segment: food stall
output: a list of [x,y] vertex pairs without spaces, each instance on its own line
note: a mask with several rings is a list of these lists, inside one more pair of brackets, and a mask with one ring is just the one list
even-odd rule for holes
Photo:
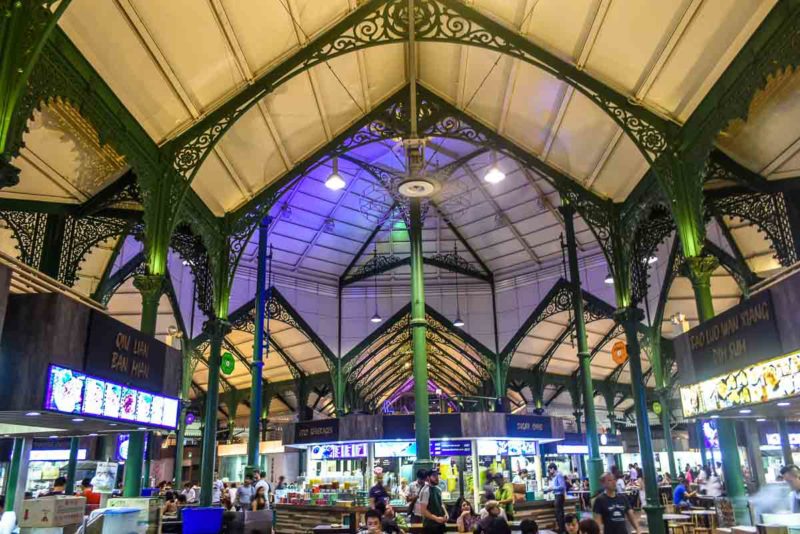
[[[303,486],[283,493],[275,504],[275,527],[289,534],[304,532],[319,525],[346,524],[353,521],[360,522],[367,505],[367,491],[374,482],[376,467],[380,467],[381,476],[390,493],[402,479],[414,484],[413,465],[416,459],[416,445],[414,439],[413,416],[397,415],[353,415],[342,418],[311,421],[285,425],[283,435],[285,447],[306,451],[305,482]],[[431,414],[431,457],[440,469],[444,503],[452,503],[461,495],[477,502],[487,468],[504,472],[511,482],[511,467],[538,463],[537,453],[539,445],[563,439],[563,424],[561,419],[541,416],[522,416],[499,413]],[[518,519],[533,517],[545,528],[554,525],[554,505],[550,500],[531,500],[515,504]],[[574,509],[575,501],[570,499],[566,508]],[[400,510],[404,509],[400,501],[396,501]],[[527,495],[534,499],[534,492]]]
[[[18,457],[21,466],[16,484],[6,497],[18,516],[22,510],[25,491],[48,488],[57,476],[64,474],[69,457],[67,442],[74,437],[81,438],[76,463],[76,479],[91,477],[96,467],[93,458],[109,458],[108,450],[95,455],[92,444],[101,437],[146,430],[169,432],[176,428],[180,406],[178,397],[182,364],[181,352],[128,326],[99,310],[61,294],[19,294],[10,296],[0,346],[0,420],[7,422],[4,434],[13,437],[21,453]],[[40,450],[37,443],[47,443],[58,439],[58,446]]]
[[[565,433],[564,440],[544,445],[543,449],[545,464],[555,463],[562,473],[571,473],[575,471],[580,471],[582,457],[588,457],[588,451],[587,438],[585,434],[571,433]],[[611,465],[615,464],[613,456],[622,454],[624,449],[618,436],[611,434],[599,434],[600,452],[604,472],[610,470]]]
[[[287,452],[279,440],[259,442],[259,464],[266,473],[266,478],[271,482],[277,482],[278,476],[283,475],[288,480],[295,480],[299,473],[299,452]],[[219,475],[222,480],[239,482],[243,481],[247,462],[247,443],[237,443],[235,444],[219,444],[217,450]]]

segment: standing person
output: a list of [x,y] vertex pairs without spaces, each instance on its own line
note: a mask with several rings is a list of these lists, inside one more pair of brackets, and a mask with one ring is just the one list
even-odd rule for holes
[[562,534],[565,530],[564,517],[564,510],[566,494],[566,485],[563,474],[559,470],[555,463],[548,464],[548,474],[551,479],[550,485],[544,492],[553,492],[555,504],[555,512],[558,530]]
[[388,492],[383,484],[383,479],[382,474],[377,476],[375,485],[370,488],[369,495],[370,507],[375,509],[377,504],[385,504],[389,496]]
[[418,499],[420,491],[426,486],[426,471],[422,469],[419,469],[416,474],[417,478],[415,483],[410,486],[406,497],[409,513],[409,523],[417,523],[422,522],[422,517],[420,505]]
[[800,468],[793,464],[784,466],[780,471],[780,474],[790,489],[791,508],[790,508],[793,513],[800,513]]
[[266,496],[267,502],[267,508],[269,508],[269,500],[270,486],[266,479],[262,478],[260,470],[253,470],[253,480],[254,484],[253,489],[254,494],[262,487],[264,488],[264,492]]
[[623,494],[617,493],[616,481],[611,473],[604,473],[600,479],[604,490],[595,500],[593,507],[594,518],[603,528],[603,534],[628,534],[626,520],[631,523],[633,534],[639,534],[639,528],[627,497]]
[[65,477],[57,477],[54,481],[52,489],[39,496],[44,497],[61,495],[65,495],[65,489],[67,481]]
[[629,475],[630,479],[632,482],[638,479],[638,472],[636,469],[635,464],[629,464]]
[[237,510],[250,510],[254,494],[254,489],[252,483],[252,477],[246,476],[243,484],[237,488],[236,497],[236,502]]
[[268,504],[266,491],[264,486],[258,486],[253,500],[251,506],[252,511],[256,511],[268,509]]
[[499,505],[504,509],[506,517],[508,521],[513,521],[514,515],[514,494],[513,485],[505,481],[502,472],[499,472],[494,475],[494,480],[497,487],[495,494],[496,499]]
[[438,469],[433,469],[427,472],[427,485],[422,488],[419,495],[420,511],[423,518],[423,532],[426,534],[440,534],[445,532],[445,524],[447,520],[446,512],[442,503],[441,491],[439,487],[439,473]]
[[481,497],[482,503],[495,500],[495,489],[493,475],[490,469],[487,469],[486,474],[486,481],[483,487],[483,492]]
[[585,519],[579,522],[579,534],[600,534],[600,527],[597,522],[593,519]]
[[223,481],[219,477],[219,473],[215,469],[214,474],[214,481],[212,485],[212,505],[220,505],[222,498],[222,494],[224,490],[224,485]]
[[275,489],[278,490],[282,490],[286,488],[285,476],[281,475],[279,475],[277,483]]
[[705,495],[711,497],[718,497],[722,495],[722,483],[717,475],[714,471],[710,471],[707,475],[707,479],[704,487]]
[[93,492],[93,486],[90,478],[84,478],[81,483],[81,495],[85,497],[87,505],[93,505],[99,507],[101,499],[101,494]]

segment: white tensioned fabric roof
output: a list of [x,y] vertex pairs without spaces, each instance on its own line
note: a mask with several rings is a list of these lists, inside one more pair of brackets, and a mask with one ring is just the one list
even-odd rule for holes
[[[356,0],[171,1],[139,0],[74,0],[58,24],[153,139],[160,145],[176,137],[264,73],[271,70],[360,5]],[[644,3],[627,0],[485,0],[466,3],[659,115],[682,125],[772,8],[774,0],[678,0]],[[417,44],[419,84],[603,198],[623,201],[648,170],[645,160],[613,120],[578,91],[530,64],[487,50],[452,44]],[[214,214],[221,215],[241,207],[391,95],[407,85],[407,45],[391,44],[351,53],[309,69],[273,90],[231,128],[202,166],[192,186]],[[544,177],[508,159],[499,161],[509,178],[493,187],[480,180],[490,161],[485,153],[457,170],[455,177],[468,191],[468,209],[451,208],[427,215],[423,237],[426,256],[457,251],[474,267],[482,262],[500,284],[551,269],[560,262],[558,194]],[[359,257],[376,224],[363,215],[362,202],[376,182],[362,167],[342,159],[339,166],[349,185],[336,194],[323,187],[331,162],[320,161],[277,202],[271,234],[276,272],[299,280],[334,285],[347,270],[362,267],[376,246],[379,255],[407,255],[408,241],[402,230],[391,226],[381,229]],[[0,198],[80,204],[126,171],[124,158],[99,142],[94,128],[69,106],[57,102],[34,115],[22,154],[12,162],[22,170],[20,185],[0,191]],[[753,105],[748,123],[732,125],[719,139],[718,146],[739,163],[773,181],[800,175],[800,101],[797,97],[798,77],[789,73],[774,80]],[[724,223],[753,271],[765,274],[778,268],[768,241],[745,222],[725,219]],[[353,159],[402,172],[402,155],[393,141],[361,147]],[[691,323],[697,318],[687,280],[679,277],[669,293],[665,316],[665,333],[671,332],[669,317],[682,312]],[[81,267],[78,285],[86,293],[93,291],[104,271],[114,243],[106,242]],[[466,142],[430,138],[426,154],[434,166],[444,165],[475,150]],[[711,284],[718,311],[736,302],[741,291],[722,268]],[[576,221],[583,263],[602,261],[594,238],[581,219]],[[655,305],[669,254],[669,240],[658,251],[659,262],[652,272],[650,303]],[[428,265],[426,281],[452,285],[453,274]],[[381,284],[406,284],[406,266],[380,277]],[[240,271],[250,277],[255,264],[255,243],[248,245]],[[732,249],[715,222],[708,237],[728,252]],[[8,231],[3,229],[2,249],[13,252],[14,243]],[[532,365],[539,355],[533,350],[520,365]],[[541,331],[533,335],[552,341],[554,337]],[[467,252],[456,231],[473,250]],[[608,367],[597,359],[598,373]]]

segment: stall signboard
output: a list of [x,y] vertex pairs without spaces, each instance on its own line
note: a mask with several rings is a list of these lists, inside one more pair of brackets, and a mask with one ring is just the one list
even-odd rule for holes
[[[470,456],[472,452],[471,442],[467,440],[432,440],[430,444],[430,453],[432,457]],[[416,457],[416,442],[410,441],[397,441],[395,442],[378,442],[374,444],[374,453],[376,458],[387,458]]]
[[770,291],[762,291],[734,307],[701,324],[675,339],[675,349],[683,384],[698,382],[743,368],[784,353],[774,312]]
[[554,437],[553,434],[552,421],[550,417],[543,416],[513,415],[508,414],[506,417],[507,436],[515,438],[538,439],[550,439]]
[[396,472],[399,468],[399,457],[384,457],[382,458],[376,458],[375,467],[379,467],[384,473],[389,472]]
[[295,424],[295,443],[301,444],[304,443],[319,443],[337,441],[339,436],[339,419],[330,419],[299,422]]
[[[766,445],[779,446],[781,445],[781,438],[779,433],[766,433]],[[800,434],[794,433],[789,433],[789,439],[790,445],[795,446],[800,446]]]
[[51,364],[48,369],[46,394],[44,402],[44,409],[70,414],[110,419],[133,424],[141,424],[173,429],[177,427],[179,407],[179,399],[159,395],[97,378],[69,369]]
[[313,460],[331,460],[342,459],[367,458],[367,443],[347,443],[345,444],[320,444],[309,447],[309,457]]
[[91,481],[94,492],[111,494],[115,488],[118,468],[119,464],[115,462],[98,462],[96,467],[95,474]]
[[85,356],[85,370],[90,374],[122,384],[141,386],[156,391],[162,391],[163,385],[167,345],[151,336],[146,335],[101,312],[93,311],[91,316]]
[[772,401],[800,395],[800,352],[798,352],[753,365],[731,372],[726,373],[707,380],[680,388],[680,393],[684,417],[690,417],[735,407]]
[[[383,417],[383,439],[411,439],[415,438],[414,415],[391,415]],[[458,437],[462,435],[462,430],[460,414],[430,414],[430,434],[432,438],[447,438]]]
[[[68,461],[69,459],[70,449],[50,449],[48,450],[31,450],[30,453],[29,461]],[[87,456],[87,449],[79,449],[77,457],[78,460],[85,460]]]
[[471,442],[462,440],[434,440],[431,444],[430,448],[432,457],[470,456],[472,453]]
[[533,456],[538,454],[536,441],[516,440],[501,440],[479,439],[477,442],[478,455],[494,457],[501,456]]

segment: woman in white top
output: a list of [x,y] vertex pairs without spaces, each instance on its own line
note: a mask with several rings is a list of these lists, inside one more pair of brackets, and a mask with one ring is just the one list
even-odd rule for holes
[[708,476],[704,486],[705,491],[705,495],[711,497],[718,497],[722,495],[722,484],[719,477],[713,472]]

